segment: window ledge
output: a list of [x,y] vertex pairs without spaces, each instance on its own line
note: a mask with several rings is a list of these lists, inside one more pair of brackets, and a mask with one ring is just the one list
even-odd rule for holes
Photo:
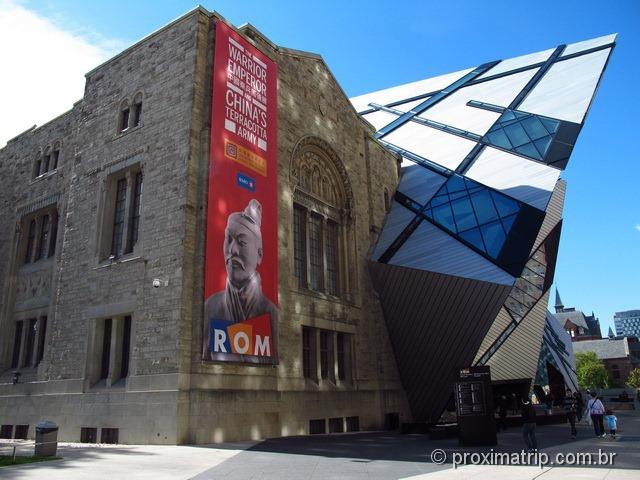
[[116,265],[129,263],[139,261],[146,261],[142,256],[135,256],[134,253],[132,253],[110,260],[109,258],[101,260],[97,266],[93,268],[96,270],[111,267]]
[[123,137],[131,133],[139,130],[145,126],[142,122],[140,125],[134,127],[130,127],[126,129],[120,131],[116,133],[112,139],[112,141]]
[[44,258],[39,259],[33,262],[23,263],[19,268],[19,273],[29,273],[47,269],[51,267],[55,260],[55,255]]
[[44,179],[49,178],[56,174],[58,172],[58,168],[52,170],[50,170],[30,180],[29,185],[32,185]]
[[295,293],[315,297],[323,300],[330,301],[336,303],[340,303],[349,306],[353,306],[356,304],[354,302],[341,297],[318,291],[303,287],[293,287],[292,291]]

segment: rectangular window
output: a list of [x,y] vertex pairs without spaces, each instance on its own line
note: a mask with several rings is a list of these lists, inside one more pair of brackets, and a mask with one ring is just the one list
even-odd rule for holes
[[343,333],[337,333],[337,347],[337,361],[338,379],[342,381],[346,380],[346,370],[345,366],[346,358],[346,344],[345,346],[346,339],[346,335]]
[[97,428],[93,427],[81,427],[80,442],[83,443],[97,443]]
[[328,293],[332,295],[338,295],[339,262],[338,253],[338,225],[334,222],[328,221],[326,225],[326,240],[327,282]]
[[17,321],[15,327],[15,331],[13,351],[11,366],[11,368],[18,368],[19,364],[20,354],[21,349],[22,337],[23,321]]
[[114,217],[111,250],[111,254],[115,256],[119,256],[122,248],[124,227],[125,223],[125,213],[127,181],[126,178],[122,178],[117,181]]
[[58,149],[54,149],[53,152],[53,158],[52,156],[53,161],[52,166],[52,170],[56,170],[58,166],[59,158],[60,151]]
[[28,424],[26,425],[16,425],[14,438],[17,439],[27,440],[28,438],[28,434],[29,426]]
[[129,108],[126,108],[121,111],[121,116],[120,131],[122,132],[128,129],[129,125],[129,120],[130,112]]
[[47,323],[47,316],[40,317],[40,322],[38,342],[38,346],[36,360],[36,366],[39,365],[43,358],[46,337]]
[[50,155],[48,154],[44,156],[44,157],[42,165],[42,169],[41,174],[43,174],[49,171],[50,159]]
[[51,232],[49,244],[48,249],[48,257],[54,256],[56,246],[57,236],[58,224],[59,218],[57,214],[53,214],[51,218]]
[[101,443],[108,444],[117,444],[119,435],[119,428],[101,428]]
[[7,425],[1,425],[0,430],[0,439],[12,439],[13,429],[13,425]]
[[101,362],[101,366],[100,379],[107,379],[109,372],[111,349],[111,341],[112,323],[112,319],[107,319],[104,321],[103,338],[102,347]]
[[306,265],[307,261],[306,256],[306,239],[305,216],[305,210],[297,205],[294,205],[294,223],[293,228],[294,232],[294,274],[299,287],[306,287],[307,281],[307,276]]
[[36,251],[36,256],[35,261],[39,260],[48,256],[49,246],[49,238],[50,220],[49,215],[44,215],[41,219],[41,226],[39,239],[38,244]]
[[303,361],[303,373],[304,377],[309,379],[313,379],[315,375],[312,375],[313,362],[312,347],[313,338],[312,334],[312,330],[308,327],[302,326],[302,339]]
[[140,126],[141,122],[142,102],[138,102],[133,105],[134,117],[133,122],[135,127]]
[[37,328],[37,319],[33,318],[28,320],[27,327],[25,346],[25,353],[23,363],[23,367],[31,367],[33,364],[33,351],[35,340]]
[[138,238],[138,233],[140,213],[141,199],[143,181],[142,172],[138,172],[135,176],[133,191],[133,197],[131,203],[131,210],[129,218],[129,225],[127,247],[126,253],[132,252]]
[[36,223],[35,219],[32,219],[29,224],[27,243],[25,253],[24,263],[26,264],[31,262],[32,260],[34,248],[36,232]]
[[323,251],[322,247],[323,243],[322,236],[322,219],[319,215],[311,214],[309,221],[309,235],[310,257],[311,288],[319,291],[323,289],[323,277],[324,273],[323,266]]
[[121,378],[126,378],[129,373],[130,347],[131,341],[131,316],[125,316],[124,319],[123,331],[122,346],[121,369]]
[[42,161],[39,157],[36,161],[34,168],[33,174],[33,178],[37,178],[40,174],[41,167],[42,163]]
[[331,345],[332,337],[330,332],[326,331],[320,331],[320,355],[321,377],[323,379],[330,379],[330,370],[333,366],[331,356]]
[[346,422],[347,432],[355,432],[359,431],[359,417],[357,416],[353,416],[349,417],[346,417]]

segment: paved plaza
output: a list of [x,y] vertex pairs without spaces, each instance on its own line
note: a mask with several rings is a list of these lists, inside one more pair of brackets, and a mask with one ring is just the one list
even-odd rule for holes
[[[568,425],[538,426],[538,440],[541,451],[553,462],[558,454],[593,453],[593,459],[615,453],[613,466],[531,466],[469,465],[452,468],[453,454],[492,454],[491,448],[459,448],[456,440],[432,440],[426,435],[381,432],[277,438],[259,442],[203,446],[150,446],[61,444],[58,451],[61,460],[0,469],[0,478],[5,479],[126,479],[194,479],[198,480],[219,479],[241,480],[252,479],[359,479],[366,480],[389,479],[436,480],[460,478],[477,480],[502,478],[510,480],[530,479],[551,480],[557,479],[614,480],[636,479],[640,474],[640,415],[636,412],[618,414],[621,429],[617,438],[595,439],[592,429],[585,425],[578,426],[578,440],[570,440]],[[515,427],[499,434],[499,443],[492,451],[518,453],[523,445],[519,427]],[[433,462],[429,456],[436,449],[443,450],[448,458],[443,466]],[[0,447],[0,454],[9,454],[10,447],[4,442]],[[25,454],[34,447],[30,446],[20,450]]]

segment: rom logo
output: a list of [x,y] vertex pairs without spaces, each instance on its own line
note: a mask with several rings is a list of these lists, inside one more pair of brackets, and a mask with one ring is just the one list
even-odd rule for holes
[[223,320],[212,320],[209,349],[214,353],[225,353],[266,357],[271,357],[271,340],[270,315],[262,315],[262,316],[240,323],[233,324]]

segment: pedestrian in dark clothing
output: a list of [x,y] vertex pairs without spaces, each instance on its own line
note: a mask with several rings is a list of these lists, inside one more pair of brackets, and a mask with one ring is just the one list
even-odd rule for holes
[[583,396],[582,398],[582,394],[580,391],[576,391],[574,395],[577,403],[577,414],[576,412],[577,421],[580,421],[582,418],[585,406]]
[[506,421],[508,410],[508,400],[506,396],[502,395],[498,402],[498,412],[499,418],[498,427],[498,431],[503,430],[507,431],[507,426]]
[[567,389],[565,397],[563,401],[563,405],[566,413],[567,419],[570,425],[571,429],[571,438],[575,439],[577,434],[576,425],[576,420],[578,408],[578,404],[576,399],[573,393],[570,389]]
[[587,408],[591,417],[593,424],[596,437],[605,437],[606,435],[604,428],[603,418],[605,411],[605,409],[601,401],[597,396],[596,392],[591,392],[591,398],[587,404]]
[[521,410],[521,415],[523,423],[523,427],[522,432],[525,443],[529,452],[537,450],[537,443],[535,430],[536,426],[536,412],[529,398],[523,399]]

